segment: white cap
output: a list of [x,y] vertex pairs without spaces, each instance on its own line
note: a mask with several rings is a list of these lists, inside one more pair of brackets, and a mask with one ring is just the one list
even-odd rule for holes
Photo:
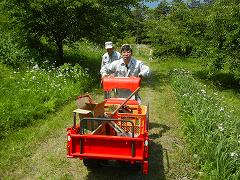
[[113,43],[111,42],[105,42],[105,49],[109,49],[113,48]]

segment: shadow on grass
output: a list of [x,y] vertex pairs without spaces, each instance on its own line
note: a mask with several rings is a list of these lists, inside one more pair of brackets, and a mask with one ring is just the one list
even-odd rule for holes
[[194,76],[204,81],[208,84],[213,85],[220,90],[231,90],[237,93],[240,93],[240,81],[235,79],[234,75],[233,74],[225,73],[219,73],[211,76],[210,77],[206,71],[199,71],[194,73]]
[[158,130],[157,132],[153,132],[149,133],[149,138],[152,139],[156,139],[162,137],[163,134],[169,130],[170,130],[170,127],[164,124],[154,123],[151,122],[149,126],[149,130],[153,129],[153,128]]
[[143,79],[142,84],[143,88],[145,86],[150,86],[151,88],[151,89],[160,91],[163,90],[162,87],[167,84],[169,84],[170,78],[169,80],[169,76],[163,73],[159,73],[158,71],[152,71],[149,77],[145,79]]
[[[90,55],[88,56],[85,55],[80,52],[75,52],[78,50],[72,49],[69,51],[65,51],[64,54],[64,63],[69,63],[75,65],[75,64],[79,64],[82,68],[87,69],[88,69],[88,72],[91,76],[94,79],[98,78],[98,81],[100,78],[100,72],[99,74],[101,63],[101,57],[99,57],[99,60],[95,55],[95,57]],[[56,49],[52,47],[52,48],[49,47],[40,43],[41,42],[36,42],[30,46],[35,49],[38,53],[39,52],[41,59],[39,59],[39,65],[41,65],[43,63],[42,59],[48,59],[49,63],[48,65],[51,66],[56,63],[57,55]]]
[[98,59],[82,55],[73,55],[69,54],[65,56],[65,62],[73,64],[79,64],[81,67],[89,69],[89,73],[93,75],[100,75],[99,70],[100,72],[101,63],[101,59]]
[[[165,172],[164,164],[168,165],[168,162],[163,163],[165,158],[167,160],[168,156],[164,158],[164,150],[161,144],[155,142],[151,140],[155,139],[160,138],[164,132],[168,131],[171,128],[167,126],[162,124],[154,123],[150,123],[150,127],[149,130],[153,129],[154,128],[159,129],[158,133],[149,135],[150,140],[149,143],[149,171],[148,175],[143,175],[141,169],[139,168],[134,167],[128,164],[129,165],[120,166],[116,164],[109,166],[102,166],[98,168],[93,171],[89,171],[88,177],[86,178],[90,180],[95,179],[104,180],[106,179],[123,180],[127,179],[132,180],[142,180],[140,179],[147,180],[165,180]],[[165,156],[167,155],[166,153]]]
[[163,151],[162,146],[151,141],[149,143],[149,171],[148,175],[143,175],[141,169],[142,168],[137,168],[132,166],[128,164],[122,165],[118,165],[102,166],[92,171],[89,171],[87,178],[89,180],[97,179],[100,180],[113,180],[111,179],[118,180],[165,180],[164,168],[163,163]]

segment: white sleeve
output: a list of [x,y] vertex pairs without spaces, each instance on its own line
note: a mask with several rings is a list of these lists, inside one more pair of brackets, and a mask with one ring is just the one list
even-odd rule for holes
[[140,66],[140,71],[139,76],[141,76],[145,77],[149,76],[150,72],[150,70],[148,66],[143,64],[141,61]]
[[106,65],[102,65],[101,69],[100,70],[101,76],[103,77],[108,74],[107,71],[107,63]]
[[102,67],[106,64],[105,61],[104,61],[106,57],[105,54],[102,56],[101,68]]
[[103,78],[106,74],[107,75],[114,74],[116,70],[118,65],[118,61],[114,61],[111,63],[105,64],[104,67],[103,65],[100,71],[100,72]]

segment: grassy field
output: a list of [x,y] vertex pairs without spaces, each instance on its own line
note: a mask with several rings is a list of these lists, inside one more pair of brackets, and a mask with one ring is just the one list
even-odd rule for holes
[[[76,107],[74,102],[62,108],[54,115],[49,116],[47,119],[37,122],[34,126],[26,128],[12,134],[0,144],[1,150],[1,170],[0,174],[3,179],[12,178],[17,179],[21,178],[46,179],[120,179],[171,179],[191,176],[192,170],[191,164],[188,161],[190,157],[185,147],[185,143],[177,117],[176,111],[177,107],[173,108],[175,102],[175,98],[172,90],[168,83],[159,83],[155,80],[151,82],[154,87],[152,90],[151,85],[144,84],[141,92],[144,103],[150,103],[150,145],[149,176],[143,177],[140,172],[129,169],[122,169],[111,167],[105,167],[95,172],[88,171],[78,159],[67,159],[65,147],[66,137],[66,128],[72,124],[71,115],[71,111]],[[102,96],[101,91],[97,90],[93,94],[95,99],[101,100]],[[169,165],[168,167],[167,158],[169,159]]]
[[[50,115],[46,115],[45,118],[35,121],[28,127],[14,131],[8,136],[0,141],[0,179],[95,179],[147,179],[151,180],[168,179],[219,179],[223,179],[227,176],[237,179],[239,176],[239,128],[239,112],[237,107],[240,107],[239,93],[234,89],[227,88],[223,89],[215,85],[211,79],[206,79],[200,76],[198,72],[202,71],[201,64],[197,59],[181,59],[171,58],[163,60],[149,60],[147,55],[148,51],[147,47],[142,46],[135,49],[135,55],[141,59],[150,66],[152,72],[150,78],[144,80],[142,86],[140,93],[144,104],[150,104],[150,126],[149,135],[150,139],[149,164],[149,176],[142,176],[141,172],[126,168],[112,167],[103,167],[94,171],[88,171],[81,161],[77,159],[66,159],[66,128],[72,124],[72,111],[76,106],[75,101],[71,101],[58,109]],[[211,102],[216,102],[222,106],[217,106],[218,112],[226,122],[222,124],[212,118],[207,119],[208,124],[203,123],[197,119],[198,114],[204,120],[204,114],[205,106],[210,107],[214,114],[214,108],[208,105],[212,104],[200,104],[205,101],[198,97],[190,101],[186,95],[195,94],[195,89],[199,93],[210,98]],[[214,137],[211,131],[204,131],[198,129],[192,130],[188,125],[194,125],[185,120],[192,120],[192,115],[198,123],[193,126],[199,125],[203,128],[207,129],[206,125],[213,124],[215,128],[214,131],[218,138],[220,134],[228,136],[221,137],[223,141],[212,140],[207,136]],[[202,157],[202,155],[208,154],[208,150],[203,144],[196,144],[200,142],[204,144],[206,139],[211,143],[215,143],[217,148],[209,149],[210,152],[214,150],[211,155],[215,158]],[[96,101],[100,102],[103,98],[101,89],[96,88],[91,91],[92,96]],[[228,118],[228,110],[233,110],[231,115],[234,119]],[[231,143],[232,150],[229,146],[223,146],[225,142]],[[232,169],[226,169],[223,174],[219,170],[227,167]],[[187,113],[193,108],[197,109],[189,114]],[[201,134],[201,141],[197,141]],[[196,145],[200,151],[196,151]],[[222,163],[219,165],[215,160]],[[141,54],[143,50],[147,52]],[[224,104],[224,114],[222,108]],[[185,131],[190,128],[191,131]],[[217,93],[216,98],[214,93]]]
[[[100,63],[96,63],[99,59],[101,51],[96,51],[95,46],[84,43],[77,43],[72,47],[65,47],[66,54],[66,58],[69,62],[59,67],[49,66],[49,63],[46,61],[40,65],[36,63],[24,69],[12,69],[0,62],[0,78],[1,82],[0,89],[0,93],[1,97],[0,102],[0,138],[6,136],[10,131],[27,126],[37,119],[44,118],[46,114],[56,111],[56,109],[70,100],[73,100],[80,92],[88,90],[95,86],[96,80],[98,83],[97,75],[96,68]],[[70,52],[78,52],[74,54]],[[72,59],[75,59],[74,63]]]

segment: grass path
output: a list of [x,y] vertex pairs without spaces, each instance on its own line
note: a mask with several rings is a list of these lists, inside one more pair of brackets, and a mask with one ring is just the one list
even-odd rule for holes
[[[151,179],[155,180],[168,179],[179,179],[191,177],[194,171],[191,166],[188,153],[185,144],[184,137],[181,131],[181,125],[178,118],[175,96],[169,84],[166,72],[159,66],[154,62],[148,62],[153,72],[151,78],[143,83],[141,91],[141,96],[143,100],[143,104],[149,103],[150,107],[150,128],[149,132],[150,140],[149,176],[142,177],[141,172],[111,167],[104,167],[95,172],[89,172],[83,165],[82,161],[75,159],[66,159],[66,128],[72,124],[72,116],[71,111],[76,107],[75,102],[71,102],[67,105],[63,107],[55,114],[51,115],[46,120],[40,120],[30,127],[26,128],[14,133],[6,139],[0,142],[0,179],[82,179],[91,180],[98,179],[102,180],[111,179],[117,180],[130,179]],[[102,99],[102,94],[100,90],[95,90],[92,94],[94,99]],[[166,160],[169,159],[169,166]]]

